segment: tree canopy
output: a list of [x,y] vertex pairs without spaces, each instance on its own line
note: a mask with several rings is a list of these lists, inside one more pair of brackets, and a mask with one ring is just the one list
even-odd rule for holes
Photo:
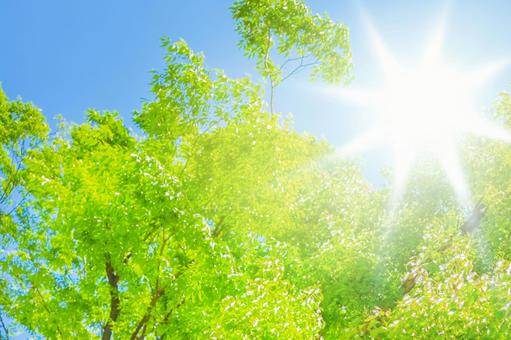
[[[334,157],[333,147],[325,141],[294,131],[291,121],[273,111],[264,88],[248,78],[230,79],[224,72],[206,67],[204,55],[191,50],[184,40],[162,39],[166,66],[152,75],[153,99],[145,101],[132,116],[140,134],[134,134],[116,112],[87,111],[85,124],[62,123],[52,134],[41,112],[33,104],[8,99],[0,89],[0,296],[1,336],[8,338],[18,332],[51,339],[84,338],[120,339],[207,338],[386,338],[419,337],[508,338],[511,334],[511,267],[510,180],[506,175],[511,165],[511,148],[499,142],[468,140],[463,146],[463,159],[473,193],[487,208],[471,230],[462,230],[463,216],[439,169],[426,160],[415,172],[399,210],[390,216],[386,208],[391,187],[374,188],[366,181],[357,164]],[[311,66],[311,76],[331,82],[348,81],[352,75],[348,27],[314,13],[300,0],[236,0],[231,8],[241,47],[273,89],[296,70]],[[509,127],[511,123],[511,96],[503,93],[493,113]]]

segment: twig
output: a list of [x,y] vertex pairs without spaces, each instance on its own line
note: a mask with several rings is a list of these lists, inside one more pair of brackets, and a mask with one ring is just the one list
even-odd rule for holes
[[[44,308],[50,316],[54,315],[47,305],[44,299],[44,298],[37,287],[34,288],[39,297],[40,298]],[[58,324],[56,326],[57,330],[63,340],[63,334]]]
[[288,63],[296,61],[302,61],[307,58],[311,56],[310,54],[308,55],[303,55],[299,57],[294,58],[290,58],[285,61],[280,67],[281,70],[283,70],[286,66]]
[[27,197],[26,193],[23,198],[6,214],[9,216],[19,207],[26,201]]
[[[273,107],[274,87],[273,77],[272,79],[271,73],[268,77],[270,84],[270,95],[269,102],[270,110],[270,114],[273,114]],[[267,67],[269,62],[269,55],[271,47],[271,31],[272,30],[268,29],[267,40],[267,47],[265,57],[265,67]]]
[[308,64],[302,64],[302,63],[296,67],[281,80],[281,83],[287,79],[294,74],[295,74],[304,69],[310,66],[313,66],[319,64],[319,62],[315,61],[317,62],[306,63]]
[[[162,322],[163,325],[168,323],[174,311],[176,310],[185,303],[186,300],[185,297],[183,297],[180,302],[166,314]],[[167,331],[166,331],[161,335],[161,339],[163,339],[166,337]]]
[[0,315],[0,322],[2,327],[5,334],[5,339],[8,340],[9,340],[9,333],[8,329],[5,324],[3,320],[1,313]]

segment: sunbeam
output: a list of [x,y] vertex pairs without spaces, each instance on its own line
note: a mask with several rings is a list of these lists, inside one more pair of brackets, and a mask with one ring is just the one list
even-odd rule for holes
[[416,68],[406,68],[398,63],[397,59],[391,52],[367,15],[362,15],[372,48],[383,71],[383,86],[376,90],[356,89],[347,89],[335,94],[345,101],[349,101],[375,112],[375,124],[339,150],[337,154],[347,157],[360,153],[379,145],[386,145],[394,154],[394,183],[390,206],[394,208],[398,206],[406,187],[409,172],[412,168],[417,157],[423,154],[431,155],[438,160],[451,184],[461,207],[468,208],[471,204],[470,191],[465,181],[462,167],[457,150],[461,139],[466,133],[507,142],[511,142],[511,135],[504,128],[485,118],[477,106],[478,90],[491,78],[509,64],[508,59],[489,64],[474,71],[462,72],[452,65],[448,65],[442,58],[442,48],[445,36],[446,18],[445,12],[441,17],[425,49]]

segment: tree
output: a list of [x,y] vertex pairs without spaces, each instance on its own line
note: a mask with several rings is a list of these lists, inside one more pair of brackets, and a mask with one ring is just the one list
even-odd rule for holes
[[[289,175],[327,152],[328,147],[312,138],[298,135],[275,115],[266,113],[261,90],[248,79],[230,79],[219,71],[211,72],[204,67],[204,57],[191,51],[184,41],[173,42],[164,38],[166,69],[153,77],[154,100],[144,103],[140,112],[134,112],[134,120],[147,135],[141,140],[135,138],[114,112],[88,111],[86,123],[69,127],[40,145],[34,145],[23,160],[23,190],[27,198],[12,212],[14,221],[3,235],[3,245],[10,249],[2,258],[2,305],[6,313],[29,332],[51,338],[100,336],[104,339],[177,336],[181,337],[251,335],[311,337],[319,334],[324,324],[320,312],[321,292],[316,282],[298,286],[285,277],[283,262],[285,247],[267,230],[290,229],[291,211],[278,209],[276,201],[288,206],[299,199],[301,187],[298,178],[288,179]],[[36,108],[26,114],[40,125],[32,131],[40,140],[47,139],[47,128]],[[310,12],[302,5],[298,16],[310,25],[300,29],[303,34],[318,28]],[[306,43],[291,36],[282,36],[289,48],[300,48]],[[322,19],[325,40],[338,29]],[[236,6],[257,7],[257,3],[237,2]],[[18,122],[7,121],[2,125],[10,129]],[[286,183],[295,183],[296,188],[288,191]],[[319,59],[319,46],[311,46]],[[30,135],[8,137],[13,141]],[[335,61],[322,60],[331,67]],[[31,105],[17,103],[24,108]]]
[[[116,112],[87,111],[85,124],[77,125],[63,123],[52,135],[39,109],[20,100],[10,101],[0,90],[0,180],[2,187],[0,199],[0,334],[8,338],[16,325],[26,333],[45,338],[315,338],[478,337],[509,338],[510,272],[509,178],[504,177],[511,159],[510,148],[496,142],[467,140],[463,147],[464,162],[474,194],[488,210],[477,218],[477,228],[463,233],[465,217],[438,166],[425,159],[413,173],[401,206],[390,214],[385,207],[393,187],[371,188],[357,165],[334,157],[333,146],[311,136],[293,131],[292,122],[275,113],[272,106],[273,89],[289,76],[311,65],[313,77],[336,82],[350,79],[350,53],[347,27],[324,16],[314,15],[303,2],[295,0],[237,0],[231,8],[243,51],[256,61],[260,75],[270,81],[270,104],[264,103],[265,90],[247,78],[231,79],[223,71],[207,69],[203,54],[192,51],[184,40],[163,39],[166,67],[152,76],[153,97],[132,115],[143,136],[133,135]],[[511,97],[504,93],[494,113],[509,126]]]
[[238,0],[231,6],[233,17],[236,22],[236,29],[241,37],[239,45],[244,51],[245,55],[256,60],[258,69],[263,77],[269,79],[270,95],[269,101],[271,114],[273,110],[273,101],[274,89],[284,80],[296,73],[308,68],[312,68],[312,78],[322,78],[329,82],[337,82],[350,79],[351,65],[351,56],[348,27],[343,24],[334,22],[327,16],[313,15],[308,7],[301,1],[247,0]]
[[[0,243],[4,250],[0,254],[1,264],[5,263],[6,255],[11,249],[13,241],[12,235],[15,231],[16,220],[13,218],[27,198],[26,193],[23,189],[24,181],[23,171],[25,158],[29,149],[45,139],[48,129],[44,121],[44,117],[40,111],[31,104],[23,103],[19,100],[10,102],[0,86],[0,207]],[[2,297],[0,301],[0,319],[1,329],[0,334],[4,333],[4,337],[9,337],[9,331],[2,315],[6,300]],[[3,289],[5,285],[2,279],[0,285]]]

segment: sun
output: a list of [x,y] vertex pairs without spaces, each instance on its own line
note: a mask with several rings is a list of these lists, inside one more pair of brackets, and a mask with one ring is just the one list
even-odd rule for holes
[[439,161],[454,190],[461,206],[468,207],[472,205],[470,194],[465,181],[457,150],[460,139],[466,134],[473,134],[509,142],[511,135],[503,128],[484,117],[477,106],[478,92],[488,79],[507,65],[507,61],[494,63],[474,71],[460,71],[453,65],[449,65],[442,59],[441,52],[446,20],[442,20],[433,34],[421,58],[415,67],[409,68],[400,65],[389,50],[367,17],[364,18],[372,47],[377,57],[384,75],[383,86],[375,90],[366,90],[346,89],[341,92],[342,98],[364,105],[375,113],[374,125],[338,151],[341,156],[349,156],[375,146],[384,144],[393,152],[395,161],[394,168],[394,190],[391,205],[398,204],[406,185],[408,174],[418,156],[425,154],[431,155]]

